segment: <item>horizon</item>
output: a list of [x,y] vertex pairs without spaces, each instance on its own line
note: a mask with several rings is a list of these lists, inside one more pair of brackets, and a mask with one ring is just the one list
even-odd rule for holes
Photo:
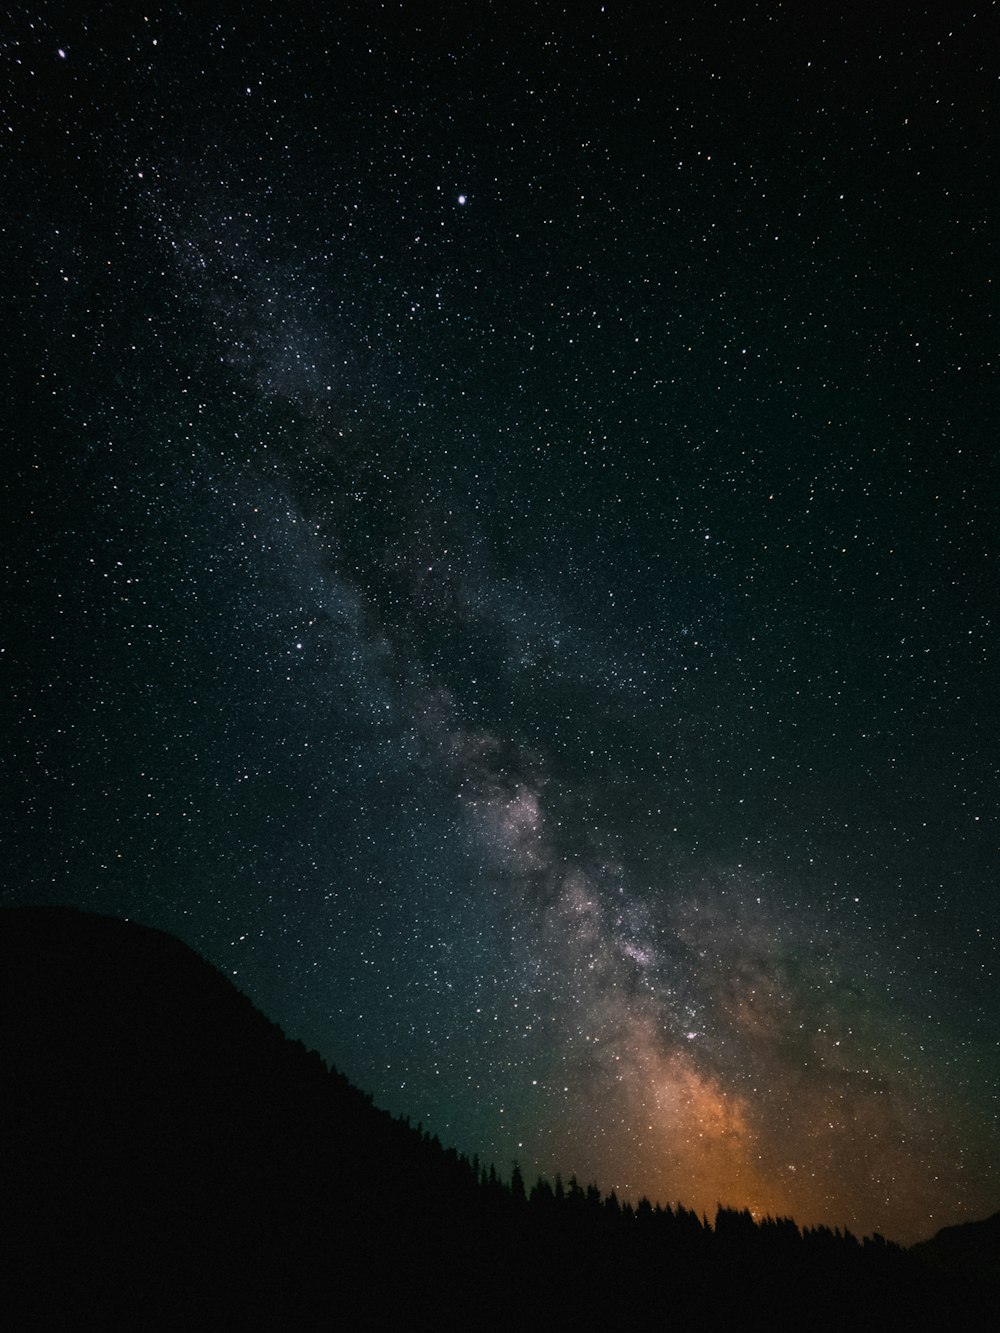
[[[483,1180],[494,1170],[500,1184],[510,1192],[514,1170],[520,1173],[526,1195],[530,1199],[539,1185],[558,1189],[558,1181],[568,1193],[574,1182],[585,1192],[592,1188],[598,1189],[602,1203],[608,1203],[613,1194],[620,1206],[635,1209],[647,1202],[654,1210],[693,1214],[706,1229],[714,1231],[718,1213],[749,1213],[756,1224],[768,1222],[793,1222],[800,1234],[812,1229],[827,1230],[838,1235],[854,1236],[858,1241],[879,1238],[908,1248],[931,1239],[943,1230],[990,1220],[1000,1216],[1000,1209],[982,1218],[965,1219],[956,1223],[942,1222],[931,1235],[904,1242],[893,1236],[877,1232],[855,1234],[850,1227],[830,1219],[805,1220],[784,1214],[757,1211],[745,1204],[734,1204],[724,1199],[717,1199],[713,1207],[692,1207],[686,1199],[651,1198],[644,1194],[630,1195],[618,1186],[605,1186],[600,1180],[579,1178],[578,1173],[557,1168],[552,1172],[527,1173],[518,1159],[499,1165],[468,1146],[444,1141],[434,1129],[404,1112],[394,1112],[378,1104],[372,1093],[348,1080],[351,1087],[368,1101],[375,1110],[388,1114],[424,1139],[437,1141],[443,1151],[453,1150],[471,1164],[478,1161]],[[250,1001],[256,1013],[272,1024],[276,1021],[255,1003],[252,996],[240,988],[235,979],[213,964],[179,936],[158,926],[128,918],[90,911],[72,902],[44,904],[20,904],[15,908],[0,906],[0,925],[5,911],[69,912],[152,931],[187,949],[200,961],[207,962],[223,981]],[[305,1044],[300,1037],[277,1024],[285,1041],[319,1057],[326,1071],[346,1077],[336,1064]]]

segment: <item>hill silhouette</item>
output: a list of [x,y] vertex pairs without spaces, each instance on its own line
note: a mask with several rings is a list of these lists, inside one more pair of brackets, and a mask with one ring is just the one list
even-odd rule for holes
[[987,1219],[943,1228],[931,1238],[913,1245],[910,1251],[937,1271],[948,1273],[966,1282],[988,1286],[994,1300],[1000,1309],[1000,1211]]
[[5,1081],[0,1192],[7,1278],[0,1310],[6,1328],[330,1328],[352,1324],[442,1328],[569,1327],[652,1320],[663,1328],[806,1329],[975,1327],[985,1293],[971,1265],[934,1264],[885,1241],[819,1228],[802,1231],[789,1218],[755,1222],[749,1213],[720,1207],[711,1224],[682,1207],[632,1206],[572,1181],[526,1185],[515,1167],[508,1179],[388,1114],[262,1015],[226,978],[179,941],[157,930],[69,909],[20,909],[0,911],[0,1053]]

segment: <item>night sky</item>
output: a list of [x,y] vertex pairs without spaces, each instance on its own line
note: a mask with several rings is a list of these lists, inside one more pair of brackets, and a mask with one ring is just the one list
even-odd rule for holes
[[996,206],[1000,193],[996,5],[932,4],[888,22],[876,6],[635,4],[566,5],[328,4],[306,19],[250,6],[11,6],[1,29],[0,223],[2,227],[4,902],[72,903],[173,931],[225,971],[265,1012],[389,1108],[508,1175],[511,1165],[714,1213],[716,1202],[909,1241],[1000,1208],[998,898]]

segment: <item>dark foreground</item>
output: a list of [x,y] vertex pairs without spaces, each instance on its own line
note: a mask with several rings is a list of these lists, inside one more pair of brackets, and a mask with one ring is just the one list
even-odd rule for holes
[[987,1327],[996,1302],[997,1219],[908,1252],[883,1241],[820,1229],[802,1232],[789,1219],[756,1224],[749,1215],[721,1209],[711,1226],[682,1208],[624,1207],[592,1188],[540,1182],[527,1193],[517,1172],[509,1182],[388,1115],[256,1011],[225,978],[179,942],[157,931],[66,909],[0,911],[1,1056],[4,1075],[0,1200],[4,1282],[0,1313],[5,1328],[197,1329],[202,1328],[330,1329],[339,1327],[538,1328],[621,1326],[747,1330],[968,1329]]

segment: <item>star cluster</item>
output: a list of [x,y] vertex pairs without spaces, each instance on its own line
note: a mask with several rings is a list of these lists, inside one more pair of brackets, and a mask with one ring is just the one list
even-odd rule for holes
[[995,86],[987,58],[989,10],[882,21],[858,7],[820,15],[761,4],[730,20],[713,9],[537,6],[523,28],[496,12],[345,4],[325,18],[294,19],[267,7],[205,17],[20,10],[2,40],[12,77],[3,96],[9,333],[2,356],[10,412],[3,660],[10,706],[5,899],[74,903],[172,929],[226,971],[262,1008],[388,1106],[471,1154],[711,1212],[717,1202],[911,1240],[998,1206],[995,293]]

